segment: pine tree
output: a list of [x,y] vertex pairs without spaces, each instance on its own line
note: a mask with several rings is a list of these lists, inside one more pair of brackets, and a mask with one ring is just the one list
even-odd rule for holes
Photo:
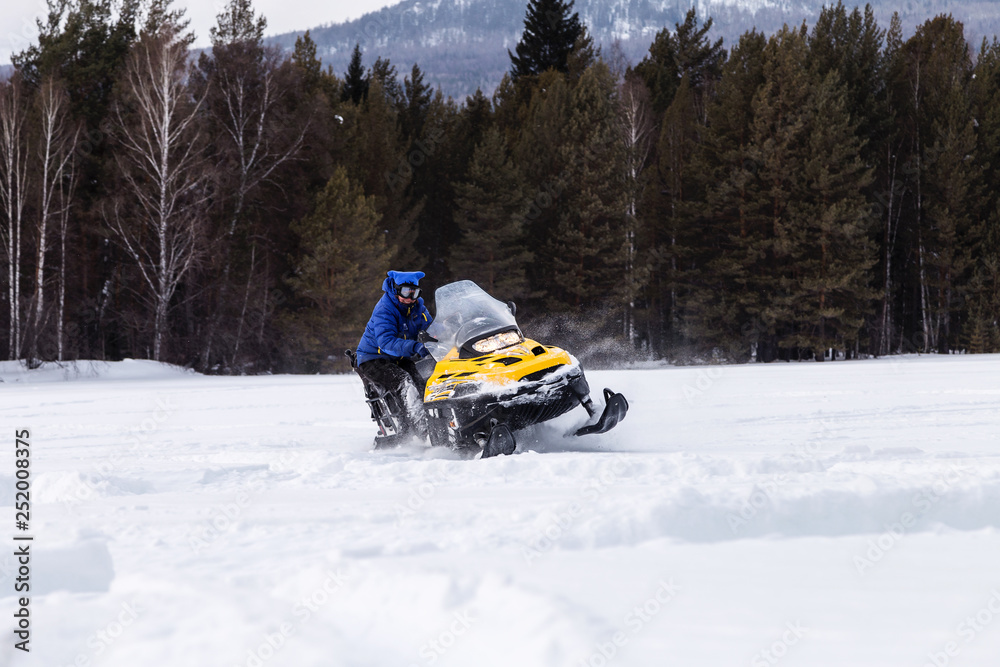
[[380,291],[381,279],[390,264],[373,198],[365,196],[360,187],[348,177],[345,169],[340,166],[317,197],[314,210],[307,216],[291,224],[290,229],[298,238],[298,251],[292,261],[293,275],[286,280],[299,307],[284,318],[281,325],[286,334],[287,355],[293,367],[312,372],[330,366],[326,362],[328,355],[340,360],[339,351],[353,346],[362,331],[368,314]]
[[872,191],[868,198],[873,207],[873,214],[878,220],[879,265],[877,269],[881,300],[873,324],[870,351],[875,354],[890,354],[900,340],[901,304],[905,293],[903,288],[908,255],[904,237],[900,235],[902,213],[908,199],[907,166],[910,162],[910,145],[904,123],[898,122],[907,102],[900,93],[904,88],[898,84],[903,76],[901,49],[903,43],[901,22],[897,12],[891,19],[885,38],[879,81],[881,88],[877,96],[878,122],[883,123],[883,130],[870,138],[868,154],[873,156],[875,170]]
[[818,80],[804,68],[806,53],[803,31],[787,31],[772,39],[765,86],[755,101],[754,149],[751,153],[760,163],[757,212],[761,237],[759,246],[773,263],[771,276],[759,276],[751,283],[757,287],[756,313],[766,322],[774,321],[779,345],[793,356],[822,359],[827,348],[849,349],[855,343],[873,294],[866,283],[874,259],[867,235],[870,220],[861,191],[871,183],[871,174],[860,159],[861,145],[846,107],[846,90],[835,71]]
[[[109,242],[100,220],[99,201],[108,195],[114,159],[109,148],[109,139],[117,127],[110,114],[113,93],[139,33],[142,2],[138,0],[76,0],[72,2],[49,0],[49,14],[40,22],[37,43],[12,56],[12,62],[21,76],[29,93],[39,90],[46,79],[52,78],[64,86],[69,96],[70,118],[82,124],[78,149],[76,203],[73,219],[83,232],[73,241],[73,252],[70,258],[66,317],[70,327],[87,324],[79,329],[87,332],[74,347],[81,353],[106,358],[122,354],[120,343],[127,339],[136,340],[133,321],[120,315],[133,306],[138,284],[121,289],[121,266],[127,261],[121,249]],[[113,290],[117,308],[107,308],[107,302]],[[93,318],[94,307],[103,309],[101,318]],[[144,356],[145,350],[135,349],[134,356]]]
[[812,85],[805,64],[807,49],[804,29],[790,29],[786,27],[769,39],[764,54],[764,83],[752,102],[753,120],[750,127],[747,156],[754,171],[747,183],[744,225],[737,247],[742,264],[737,282],[743,287],[738,296],[739,306],[748,317],[767,333],[765,348],[788,347],[788,335],[794,332],[794,305],[798,295],[792,267],[805,248],[808,233],[803,222],[815,211],[807,210],[802,197],[808,190],[803,171],[808,155],[808,139]]
[[975,117],[978,121],[976,157],[982,180],[987,186],[980,194],[981,206],[978,214],[983,221],[981,238],[972,255],[974,266],[967,297],[966,327],[969,331],[969,352],[1000,352],[1000,187],[1000,161],[988,157],[1000,155],[1000,44],[995,37],[991,43],[983,41],[975,68],[972,92]]
[[344,77],[344,86],[342,92],[342,101],[350,101],[357,106],[361,101],[367,97],[369,84],[362,62],[362,55],[359,44],[356,44],[351,57],[350,63]]
[[515,80],[522,77],[539,75],[549,69],[564,73],[568,71],[568,61],[570,54],[584,30],[577,13],[571,13],[575,0],[529,0],[524,23],[524,30],[521,39],[515,48],[517,56],[507,51],[512,63],[511,74]]
[[936,250],[926,256],[928,291],[930,295],[935,346],[942,354],[958,348],[958,316],[973,263],[973,255],[983,232],[977,216],[981,171],[975,160],[976,144],[973,121],[966,90],[954,89],[949,97],[945,115],[936,122],[934,142],[926,152],[927,196],[926,208],[928,227],[921,239]]
[[704,200],[703,179],[699,177],[696,156],[705,131],[707,104],[719,79],[725,56],[721,39],[711,43],[707,37],[713,23],[711,18],[699,26],[696,10],[692,8],[674,30],[664,29],[657,34],[646,57],[628,74],[644,82],[649,91],[656,122],[653,165],[646,180],[639,230],[642,260],[649,272],[649,283],[640,300],[640,308],[645,311],[644,323],[645,335],[654,350],[661,351],[686,343],[683,321],[688,288],[682,287],[698,268],[698,246],[705,241],[697,209]]
[[247,42],[254,44],[261,44],[267,25],[266,19],[263,15],[256,16],[253,9],[252,0],[229,0],[221,13],[217,14],[217,22],[209,31],[213,46],[229,45]]
[[617,136],[615,85],[606,64],[599,62],[583,75],[572,93],[568,117],[561,134],[558,157],[563,170],[559,181],[565,193],[556,213],[557,225],[548,236],[545,246],[548,281],[550,286],[549,305],[552,310],[578,309],[585,304],[595,312],[603,306],[620,315],[631,297],[630,286],[622,280],[627,260],[626,213],[623,166],[623,147]]
[[725,56],[721,38],[713,43],[709,41],[707,35],[714,23],[711,17],[702,26],[698,25],[696,8],[692,7],[686,14],[684,22],[676,24],[673,32],[666,28],[657,33],[646,57],[636,66],[635,71],[643,80],[650,91],[654,109],[659,118],[671,103],[683,76],[687,75],[690,87],[697,92],[699,106],[703,111],[708,89],[720,75]]
[[369,72],[368,81],[378,81],[381,90],[387,101],[397,113],[403,111],[405,104],[405,99],[403,89],[399,82],[396,68],[388,58],[378,57]]
[[250,0],[230,0],[217,17],[217,24],[212,30],[213,47],[199,56],[197,71],[190,84],[196,94],[204,97],[203,118],[206,123],[216,173],[211,235],[215,249],[203,275],[207,288],[201,291],[200,306],[207,315],[208,324],[201,338],[200,362],[203,367],[242,367],[241,351],[245,353],[247,332],[259,332],[267,308],[260,306],[260,297],[280,274],[270,275],[266,267],[275,266],[270,251],[285,233],[287,221],[276,222],[274,214],[263,215],[270,187],[279,173],[299,156],[304,142],[304,128],[287,105],[297,81],[296,68],[284,65],[282,56],[262,43],[267,20],[255,14]]
[[[560,212],[568,206],[566,197],[569,173],[563,150],[564,132],[570,112],[572,92],[563,74],[550,69],[538,77],[537,88],[526,106],[510,111],[507,106],[519,104],[516,97],[498,104],[496,113],[498,125],[505,133],[508,144],[512,150],[513,160],[526,186],[526,192],[530,205],[526,218],[528,245],[536,250],[544,248],[559,220]],[[550,266],[540,261],[532,264],[528,269],[533,298],[543,301],[553,286],[550,277]]]
[[416,219],[420,213],[422,202],[412,200],[410,186],[414,176],[414,170],[421,167],[411,163],[399,130],[398,113],[383,91],[380,78],[371,78],[368,97],[360,107],[350,140],[345,152],[349,170],[363,186],[365,194],[375,197],[376,209],[381,217],[381,223],[387,246],[392,250],[392,266],[422,266],[423,260],[416,246],[417,234]]
[[458,108],[450,98],[446,100],[439,89],[434,95],[423,114],[420,134],[411,138],[406,155],[406,162],[413,174],[408,189],[408,195],[412,201],[420,202],[420,209],[414,223],[417,230],[416,249],[424,259],[423,270],[438,279],[449,275],[448,259],[451,247],[456,243],[460,235],[454,220],[456,194],[455,186],[465,175],[474,146],[461,145],[458,129],[460,124]]
[[458,125],[455,132],[456,136],[456,148],[463,152],[463,168],[470,161],[475,147],[481,143],[486,132],[495,122],[493,106],[490,99],[478,88],[474,95],[466,98],[465,103],[459,111]]
[[409,77],[404,78],[404,88],[405,108],[402,115],[402,123],[404,136],[414,140],[420,137],[425,119],[432,99],[431,87],[424,83],[423,74],[418,65],[414,64]]
[[528,206],[521,180],[509,156],[505,139],[499,129],[491,128],[486,133],[482,142],[477,146],[464,181],[456,185],[455,221],[461,235],[460,240],[452,247],[449,265],[455,276],[475,281],[488,292],[503,299],[516,299],[528,295],[526,268],[534,255],[526,248],[524,236],[524,219]]
[[584,25],[580,35],[574,43],[567,58],[566,76],[569,82],[575,85],[586,70],[593,66],[601,56],[600,46],[595,48],[593,39]]
[[[870,183],[870,172],[860,160],[861,145],[846,109],[844,88],[834,71],[818,81],[805,65],[808,54],[805,31],[785,29],[770,39],[762,52],[753,34],[744,36],[732,59],[719,86],[721,103],[710,110],[713,123],[706,146],[706,165],[722,178],[709,187],[710,217],[707,236],[719,244],[716,258],[706,264],[711,271],[704,287],[695,291],[694,306],[708,306],[699,326],[728,350],[750,342],[759,360],[807,356],[821,358],[826,347],[845,349],[855,342],[872,295],[867,283],[872,260],[866,204],[858,192]],[[754,96],[748,110],[741,100]]]
[[900,50],[901,72],[896,83],[901,101],[901,123],[910,146],[910,185],[914,192],[911,206],[904,214],[903,224],[915,259],[910,278],[915,283],[918,300],[913,309],[917,316],[915,328],[925,351],[949,352],[957,342],[958,325],[954,318],[961,307],[962,293],[969,279],[969,253],[980,231],[978,214],[980,170],[975,154],[974,120],[971,114],[970,88],[972,65],[962,24],[947,16],[939,16],[922,24]]
[[[683,291],[677,314],[682,340],[693,352],[711,353],[715,350],[727,358],[741,359],[749,356],[766,332],[747,312],[739,296],[744,291],[747,269],[743,246],[751,233],[748,215],[750,191],[758,166],[750,157],[754,97],[764,84],[764,54],[767,42],[763,34],[754,31],[743,34],[723,65],[714,97],[706,109],[708,120],[688,170],[697,192],[704,192],[704,202],[700,211],[693,205],[691,215],[698,216],[688,224],[694,237],[686,245],[689,264],[682,278]],[[656,301],[668,288],[662,265],[670,256],[661,249],[666,238],[658,236],[645,241],[657,253],[651,258],[661,263],[661,270],[654,273],[653,280],[662,285],[660,296],[651,290],[650,340],[655,344],[675,324],[665,318],[669,312]],[[664,199],[654,189],[647,198],[647,202]],[[659,228],[650,223],[643,226],[650,231]],[[700,194],[687,200],[694,203]]]
[[653,281],[648,295],[654,314],[650,325],[654,326],[657,338],[666,336],[671,346],[678,344],[686,297],[680,293],[692,279],[691,273],[697,265],[698,246],[704,242],[698,219],[699,203],[705,198],[693,163],[698,144],[700,127],[689,77],[684,75],[670,105],[663,115],[656,155],[656,168],[648,182],[643,236],[653,274]]
[[84,119],[89,128],[96,129],[107,113],[112,88],[132,45],[138,36],[137,23],[139,16],[140,0],[126,0],[118,4],[108,0],[80,0],[72,4],[56,0],[49,0],[49,11],[46,22],[40,25],[39,43],[12,57],[12,61],[30,90],[37,89],[45,78],[52,76],[62,81],[68,90],[76,117]]
[[877,292],[869,286],[870,272],[875,260],[874,246],[868,236],[872,223],[863,193],[872,180],[871,171],[862,162],[862,143],[856,136],[856,126],[847,109],[847,91],[836,72],[830,72],[815,88],[810,102],[809,151],[803,173],[810,197],[799,221],[805,231],[804,249],[790,267],[798,292],[792,304],[793,332],[784,342],[786,346],[812,351],[819,361],[827,349],[851,350],[858,340],[865,316]]
[[196,40],[193,32],[186,32],[190,24],[190,19],[185,18],[185,9],[170,9],[174,0],[148,0],[145,10],[145,17],[141,31],[142,35],[154,35],[165,29],[178,36],[181,42],[188,47]]
[[291,60],[301,71],[303,78],[303,85],[308,92],[315,92],[320,88],[323,78],[322,64],[317,55],[317,46],[308,29],[301,37],[297,35]]
[[847,110],[856,123],[858,137],[867,140],[862,150],[868,161],[881,147],[879,139],[888,128],[884,97],[880,94],[884,88],[885,64],[883,49],[885,31],[879,28],[871,5],[866,5],[863,11],[856,7],[849,13],[840,0],[836,5],[824,7],[821,11],[809,39],[809,62],[821,78],[832,71],[837,71],[846,91]]

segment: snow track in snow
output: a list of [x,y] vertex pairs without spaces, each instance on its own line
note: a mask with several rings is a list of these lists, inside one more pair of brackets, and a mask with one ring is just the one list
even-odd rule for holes
[[[623,393],[632,406],[625,421],[607,435],[563,438],[586,418],[582,408],[518,437],[515,456],[467,461],[446,450],[413,446],[377,453],[360,383],[354,376],[204,377],[139,361],[26,372],[14,364],[0,364],[0,416],[4,431],[32,428],[33,530],[36,534],[31,655],[0,645],[0,665],[63,666],[86,660],[99,666],[561,665],[925,665],[994,665],[1000,643],[1000,573],[1000,357],[907,357],[864,362],[587,371],[595,395],[605,385]],[[13,521],[14,472],[10,458],[0,469],[0,513]],[[0,556],[0,610],[14,607],[12,556]]]

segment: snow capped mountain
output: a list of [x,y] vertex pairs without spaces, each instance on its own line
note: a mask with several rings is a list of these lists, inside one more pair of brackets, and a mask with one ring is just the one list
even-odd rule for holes
[[[407,0],[346,23],[315,27],[310,31],[322,60],[340,74],[345,70],[355,43],[361,45],[367,67],[378,57],[389,58],[403,75],[415,63],[419,64],[429,82],[442,88],[447,95],[461,96],[473,93],[477,86],[490,93],[510,66],[507,50],[514,48],[522,32],[527,0]],[[577,0],[575,8],[596,42],[607,50],[616,40],[633,64],[641,59],[658,31],[682,21],[690,6],[696,6],[700,20],[714,19],[713,33],[730,45],[745,31],[755,28],[769,35],[785,23],[814,22],[824,4],[833,4],[828,0]],[[905,34],[911,34],[916,25],[938,14],[947,12],[966,23],[968,41],[977,46],[984,35],[1000,33],[1000,20],[994,0],[920,0],[901,8],[888,0],[870,0],[880,24],[886,27],[893,11],[900,11]],[[290,50],[301,31],[272,37],[271,42]]]

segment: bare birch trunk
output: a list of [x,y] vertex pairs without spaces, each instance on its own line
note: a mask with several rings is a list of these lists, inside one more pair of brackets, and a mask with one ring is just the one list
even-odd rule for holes
[[[59,214],[60,229],[59,233],[60,241],[60,262],[58,307],[57,318],[57,361],[64,361],[65,351],[65,319],[67,259],[66,246],[69,226],[70,212],[77,182],[77,174],[74,161],[71,159],[67,164],[67,173],[59,188],[60,203]],[[79,125],[74,132],[72,145],[74,150],[79,136]]]
[[38,342],[43,333],[43,321],[46,302],[45,295],[45,269],[48,250],[49,220],[57,213],[54,209],[54,202],[57,195],[63,192],[63,181],[76,144],[78,133],[69,131],[67,118],[68,102],[65,92],[49,79],[41,87],[38,100],[41,122],[41,142],[39,148],[42,172],[38,226],[38,237],[35,276],[34,315],[31,324],[31,357],[38,357]]
[[[296,154],[304,143],[305,127],[289,147],[275,147],[272,138],[275,108],[281,98],[281,91],[275,80],[275,73],[278,65],[274,53],[255,46],[247,46],[248,51],[259,48],[258,60],[235,67],[228,62],[222,64],[213,83],[222,99],[222,108],[216,111],[217,119],[222,128],[228,147],[235,159],[237,171],[237,182],[233,198],[233,209],[221,240],[224,255],[222,277],[220,282],[216,312],[209,325],[202,354],[202,364],[207,367],[211,362],[212,352],[228,293],[232,269],[232,248],[238,228],[243,219],[247,200],[254,189],[270,178],[274,171]],[[231,363],[235,363],[245,323],[246,308],[242,308],[239,318]],[[250,79],[254,76],[260,77],[256,82]]]
[[634,319],[635,299],[637,278],[635,272],[637,214],[641,175],[647,163],[651,147],[651,138],[653,126],[647,91],[638,80],[626,80],[620,89],[619,96],[620,105],[619,126],[625,148],[626,162],[626,172],[628,180],[625,240],[626,246],[626,280],[629,290],[627,304],[623,319],[623,332],[627,340],[633,342],[636,338]]
[[10,311],[9,359],[21,358],[22,336],[20,312],[21,291],[20,286],[23,212],[28,185],[27,159],[28,151],[24,128],[26,114],[20,81],[16,78],[0,87],[0,199],[8,226],[4,235],[8,264],[8,291]]
[[891,349],[892,327],[892,258],[896,236],[893,226],[893,210],[895,198],[896,170],[896,161],[892,154],[892,146],[887,143],[888,162],[892,164],[889,180],[889,193],[887,205],[886,224],[883,243],[884,247],[883,301],[881,334],[879,344],[879,355],[888,355]]
[[170,303],[181,281],[197,262],[202,252],[200,227],[206,198],[200,141],[194,125],[201,102],[189,103],[185,81],[187,54],[186,46],[173,31],[166,29],[155,35],[145,35],[135,46],[126,66],[125,87],[133,111],[127,114],[122,103],[116,106],[122,149],[117,157],[119,171],[127,187],[128,199],[116,204],[111,212],[105,211],[106,218],[125,249],[139,268],[140,274],[149,291],[154,320],[152,357],[157,361],[162,360],[166,343]]

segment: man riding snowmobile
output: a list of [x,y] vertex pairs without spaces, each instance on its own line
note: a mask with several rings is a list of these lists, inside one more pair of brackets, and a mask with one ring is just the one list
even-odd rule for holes
[[390,436],[377,444],[392,445],[411,437],[422,438],[426,436],[427,424],[422,403],[425,381],[418,373],[413,359],[427,357],[428,351],[417,338],[419,333],[426,330],[433,320],[420,295],[419,281],[426,275],[422,272],[391,271],[383,283],[383,293],[376,305],[355,353],[354,365],[365,382],[366,394],[385,398],[399,422],[395,433],[381,435]]
[[[423,274],[392,273],[356,355],[347,350],[364,382],[366,401],[380,430],[375,438],[375,449],[402,444],[406,439],[429,437],[432,446],[443,446],[470,455],[481,453],[483,459],[516,451],[514,432],[555,418],[581,405],[593,421],[571,431],[576,436],[604,433],[616,426],[625,416],[629,406],[624,396],[606,388],[603,392],[603,408],[590,398],[590,389],[579,361],[562,349],[525,338],[517,324],[514,303],[498,301],[470,280],[458,281],[438,288],[435,294],[436,322],[425,312],[417,291],[395,281],[410,280],[413,289]],[[405,312],[410,325],[401,327],[399,322],[378,315],[384,301],[389,316]],[[397,337],[391,331],[405,331]]]

